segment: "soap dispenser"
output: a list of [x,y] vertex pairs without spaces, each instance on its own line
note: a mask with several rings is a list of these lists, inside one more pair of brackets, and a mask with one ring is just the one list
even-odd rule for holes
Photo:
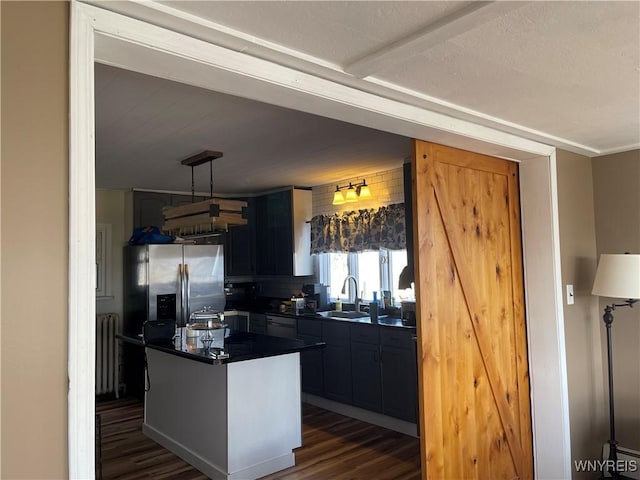
[[379,311],[378,309],[377,292],[373,291],[373,300],[370,302],[369,307],[369,311],[371,322],[372,323],[377,323],[378,321],[378,315]]

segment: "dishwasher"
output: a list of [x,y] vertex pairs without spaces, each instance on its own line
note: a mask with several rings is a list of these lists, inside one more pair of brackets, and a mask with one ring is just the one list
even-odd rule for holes
[[290,338],[296,338],[297,333],[296,330],[296,318],[278,316],[266,315],[266,323],[267,335],[272,336]]

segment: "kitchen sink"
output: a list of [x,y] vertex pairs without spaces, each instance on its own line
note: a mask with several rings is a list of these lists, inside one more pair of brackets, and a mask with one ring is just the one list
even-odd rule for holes
[[351,311],[330,311],[325,313],[328,317],[339,318],[347,318],[352,319],[369,317],[369,314],[365,312]]

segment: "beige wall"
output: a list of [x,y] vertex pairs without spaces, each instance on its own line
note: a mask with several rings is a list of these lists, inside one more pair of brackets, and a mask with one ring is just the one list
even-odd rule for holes
[[[598,298],[590,294],[596,266],[596,248],[592,170],[590,158],[563,151],[557,151],[557,162],[562,281],[565,294],[564,301],[564,319],[568,377],[572,460],[596,459],[601,457],[602,444],[607,437],[605,429],[606,424],[601,356],[593,353],[599,352],[601,331],[598,310]],[[574,285],[574,305],[567,305],[566,284]],[[574,478],[590,478],[588,474],[574,472]]]
[[125,191],[98,189],[96,193],[96,224],[106,224],[111,226],[111,258],[109,275],[111,283],[111,291],[109,296],[104,298],[98,298],[96,302],[96,313],[118,313],[122,319],[123,297],[123,247],[127,242],[131,232],[125,229]]
[[59,479],[67,477],[67,349],[68,177],[68,4],[60,2],[1,2],[2,93],[1,234],[2,259],[1,272],[1,330],[1,395],[2,459],[0,477],[4,479]]
[[[640,253],[640,150],[599,157],[592,159],[593,171],[597,248],[598,254],[607,253]],[[616,430],[616,434],[621,446],[640,451],[640,347],[640,308],[616,308],[612,330]],[[604,298],[600,302],[600,312],[613,300]],[[606,354],[606,346],[603,342],[603,354]]]

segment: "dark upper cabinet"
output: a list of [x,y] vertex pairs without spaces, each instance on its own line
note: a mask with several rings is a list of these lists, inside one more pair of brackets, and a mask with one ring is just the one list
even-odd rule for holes
[[310,226],[307,222],[311,217],[311,191],[303,189],[291,189],[283,191],[256,197],[255,216],[256,234],[255,243],[256,275],[313,275],[310,251]]
[[323,364],[324,396],[329,399],[348,404],[352,404],[352,389],[350,345],[349,324],[346,322],[330,321],[324,321],[322,325],[322,339],[326,344],[323,353]]
[[292,227],[288,227],[284,217],[290,218],[291,211],[290,206],[290,190],[257,197],[256,202],[256,246],[255,250],[256,260],[256,273],[260,275],[275,275],[283,271],[292,270],[292,259],[287,258],[286,251],[291,251],[293,234]]
[[246,199],[248,205],[246,210],[247,216],[247,225],[243,225],[229,226],[225,240],[225,276],[232,276],[252,275],[256,273],[255,226],[255,203],[254,199]]
[[[162,228],[164,222],[163,207],[174,207],[192,203],[191,195],[175,194],[157,192],[133,191],[133,227],[155,226]],[[207,197],[197,196],[192,200],[196,202],[205,200]]]
[[399,418],[413,423],[417,423],[417,369],[414,333],[397,329],[382,329],[381,334],[382,385],[383,405],[383,414]]

